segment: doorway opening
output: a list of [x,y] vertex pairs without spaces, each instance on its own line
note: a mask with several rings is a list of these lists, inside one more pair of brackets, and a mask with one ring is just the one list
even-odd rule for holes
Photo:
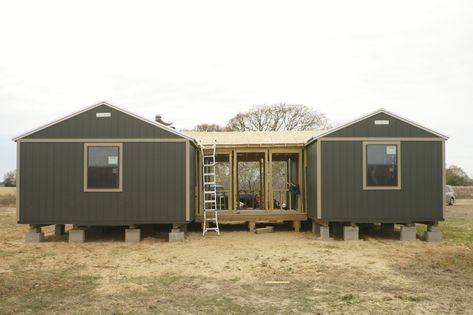
[[271,175],[272,181],[271,186],[272,200],[273,198],[272,207],[273,209],[288,210],[300,210],[300,198],[299,163],[299,153],[271,153]]
[[242,152],[236,154],[237,170],[237,210],[261,210],[265,209],[265,152]]

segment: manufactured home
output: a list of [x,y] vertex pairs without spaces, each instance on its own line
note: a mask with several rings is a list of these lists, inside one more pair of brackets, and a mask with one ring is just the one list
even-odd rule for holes
[[302,221],[312,220],[313,232],[328,241],[339,231],[346,240],[358,238],[358,225],[362,223],[379,223],[385,233],[392,233],[395,224],[401,224],[401,239],[415,239],[415,223],[428,225],[426,240],[442,239],[436,223],[443,219],[445,176],[445,146],[446,136],[382,109],[350,123],[328,130],[256,132],[180,132],[158,121],[151,121],[105,102],[95,105],[14,138],[17,143],[18,173],[17,222],[30,225],[27,241],[43,240],[42,226],[55,225],[57,234],[64,233],[64,224],[73,224],[69,233],[69,241],[84,241],[87,226],[125,226],[125,241],[140,240],[140,225],[171,224],[170,240],[183,240],[186,225],[193,221],[201,223],[205,232],[213,230],[219,233],[219,223],[248,222],[251,231],[257,222],[292,222],[295,231],[299,231]]

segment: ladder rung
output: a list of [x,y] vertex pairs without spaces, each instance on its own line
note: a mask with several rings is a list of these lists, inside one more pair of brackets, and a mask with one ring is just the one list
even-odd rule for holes
[[203,235],[209,231],[214,231],[220,234],[219,230],[218,221],[217,190],[216,192],[216,173],[215,168],[216,164],[216,143],[211,144],[201,144],[202,164],[203,193],[204,197],[203,203],[204,217],[204,222],[213,222],[214,227],[207,227],[207,224],[204,224]]
[[214,228],[207,228],[204,230],[209,231],[213,231],[211,230],[216,231],[217,231],[220,229],[216,227]]

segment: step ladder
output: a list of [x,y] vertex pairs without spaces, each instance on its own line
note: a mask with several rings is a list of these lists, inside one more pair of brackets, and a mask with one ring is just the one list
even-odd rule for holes
[[203,237],[209,231],[216,231],[218,235],[220,234],[219,230],[218,219],[217,199],[216,178],[215,170],[216,160],[215,156],[216,148],[216,143],[209,145],[201,144],[202,167],[203,191],[203,212],[204,216],[203,225]]

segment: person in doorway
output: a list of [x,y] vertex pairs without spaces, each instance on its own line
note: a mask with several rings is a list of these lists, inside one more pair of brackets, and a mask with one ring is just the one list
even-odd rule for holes
[[299,184],[292,182],[288,182],[288,188],[291,195],[291,204],[288,208],[292,210],[297,210],[298,198],[297,199],[299,192],[300,194],[300,189]]
[[260,208],[261,197],[260,194],[256,194],[255,199],[256,203],[254,207],[255,208]]

